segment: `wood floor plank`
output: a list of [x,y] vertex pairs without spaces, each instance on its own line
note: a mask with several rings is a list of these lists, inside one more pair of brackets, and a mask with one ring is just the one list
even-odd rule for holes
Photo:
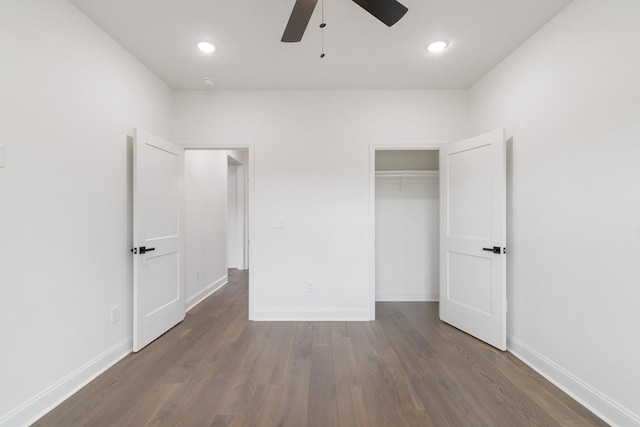
[[349,327],[348,329],[349,322],[329,322],[329,326],[331,330],[331,336],[334,337],[348,337],[349,335]]
[[313,346],[312,348],[309,393],[308,416],[307,427],[337,427],[337,422],[336,391],[335,387],[332,350],[330,346]]
[[248,271],[230,270],[228,284],[193,308],[182,322],[138,353],[126,357],[34,424],[38,426],[148,426],[221,427],[265,426],[291,427],[324,426],[350,427],[583,426],[600,427],[606,424],[511,354],[498,351],[439,320],[437,303],[377,303],[376,322],[248,322]]
[[246,421],[242,427],[273,427],[276,423],[282,390],[282,386],[275,384],[260,384],[257,388],[246,416]]
[[[507,378],[494,376],[487,381],[487,370],[492,371],[492,366],[482,363],[484,350],[497,351],[484,344],[441,322],[430,321],[427,326],[423,321],[434,318],[433,313],[429,313],[422,309],[418,311],[410,311],[408,320],[416,325],[421,325],[418,332],[424,337],[428,337],[434,343],[438,343],[434,347],[437,356],[434,360],[434,370],[442,380],[453,386],[458,387],[457,393],[459,397],[457,401],[459,408],[463,410],[467,419],[475,415],[479,421],[479,425],[485,425],[489,426],[497,424],[510,425],[519,425],[524,422],[528,425],[542,425],[553,426],[558,424],[545,414],[540,413],[537,417],[533,416],[539,409],[534,403],[522,408],[518,402],[507,411],[502,411],[503,407],[509,405],[509,397],[503,394],[503,384],[510,382]],[[397,304],[407,312],[407,308],[412,306],[405,304]],[[452,333],[460,339],[452,341],[448,338]],[[475,359],[473,370],[468,369],[468,364]],[[461,347],[457,341],[465,341]],[[459,384],[464,384],[464,388],[459,388]],[[415,320],[420,317],[419,323]],[[435,306],[431,307],[435,312]]]
[[512,383],[547,412],[554,419],[562,426],[602,426],[602,421],[580,405],[575,405],[575,401],[569,397],[557,387],[551,384],[530,368],[510,354],[505,357],[494,357],[499,355],[487,354],[499,370],[507,377],[511,379]]
[[214,323],[202,337],[197,344],[192,347],[176,365],[161,375],[160,386],[164,383],[178,383],[178,387],[173,390],[173,396],[170,404],[166,406],[156,419],[151,420],[159,425],[175,425],[179,419],[183,416],[190,406],[192,401],[199,395],[206,382],[200,379],[205,378],[211,378],[229,348],[229,335],[226,335],[226,330],[230,323],[246,322],[246,318],[240,313],[229,313],[228,320],[224,322]]
[[[460,399],[466,392],[462,384],[453,383],[441,370],[442,363],[437,354],[433,344],[427,343],[423,336],[416,330],[396,305],[381,304],[378,311],[381,318],[386,320],[385,326],[395,338],[397,350],[403,355],[401,359],[406,371],[411,373],[411,382],[424,407],[426,412],[436,426],[462,426],[469,425],[468,420],[472,420],[477,425],[488,425],[487,417],[470,411],[467,405],[459,405]],[[421,352],[428,348],[426,355]]]
[[222,414],[239,414],[247,410],[251,402],[250,398],[256,391],[258,385],[266,383],[259,380],[260,370],[263,364],[260,360],[263,356],[265,349],[268,344],[268,329],[275,326],[268,324],[257,325],[263,327],[261,333],[257,334],[240,367],[227,388],[217,411]]
[[495,362],[497,357],[504,360],[514,357],[508,353],[498,351],[482,342],[452,327],[441,322],[429,322],[430,326],[436,333],[429,333],[425,323],[428,319],[432,318],[437,306],[433,303],[430,307],[432,313],[427,314],[424,310],[417,310],[415,305],[406,304],[402,306],[404,312],[409,314],[409,320],[416,325],[424,325],[420,329],[420,333],[433,340],[443,339],[442,344],[437,346],[437,350],[448,363],[442,367],[442,371],[451,370],[452,360],[458,361],[459,367],[453,375],[458,380],[467,384],[470,390],[473,390],[479,404],[484,408],[488,408],[489,417],[500,423],[515,425],[546,426],[559,426],[563,424],[514,383],[514,379],[505,375],[498,369]]
[[129,411],[124,412],[121,417],[115,421],[114,425],[138,426],[163,425],[165,418],[164,408],[168,405],[168,401],[172,398],[175,391],[179,386],[179,384],[163,383],[159,387],[155,387],[151,392],[145,394],[143,398],[138,400],[136,405]]
[[310,322],[297,322],[285,370],[285,375],[281,400],[276,425],[280,427],[291,426],[297,426],[304,427],[307,425],[308,413],[309,389],[311,370],[311,357],[313,334],[313,324]]
[[233,427],[237,425],[238,417],[237,415],[226,415],[218,414],[214,419],[210,427]]
[[414,390],[406,371],[402,365],[394,348],[390,342],[381,326],[380,322],[373,322],[363,325],[374,350],[386,384],[389,390],[394,403],[397,408],[402,410],[417,411],[424,410],[424,406]]
[[313,337],[312,341],[314,346],[327,346],[331,345],[331,322],[313,322]]
[[246,327],[236,341],[230,343],[229,347],[215,371],[209,376],[203,379],[204,384],[201,390],[192,400],[189,407],[182,416],[179,425],[186,426],[193,426],[206,425],[210,424],[218,413],[218,409],[226,393],[232,385],[233,381],[247,356],[258,334],[258,329],[262,326],[253,324]]
[[286,378],[283,387],[283,391],[276,424],[279,427],[294,426],[307,427],[309,399],[309,391],[311,364],[311,359],[290,359],[287,364],[286,371]]
[[355,359],[351,345],[351,338],[337,337],[332,337],[331,341],[332,345],[334,373],[334,377],[336,382],[336,398],[337,418],[340,426],[361,427],[368,427],[373,425],[369,414],[366,408],[364,396],[357,371]]
[[254,338],[254,342],[245,357],[242,365],[238,370],[221,404],[217,410],[221,413],[226,414],[241,413],[247,410],[251,402],[250,396],[254,395],[258,387],[263,384],[273,384],[282,385],[284,381],[284,373],[287,357],[290,350],[295,324],[290,322],[285,325],[272,322],[256,325],[262,331]]
[[315,322],[296,322],[295,327],[294,335],[287,360],[295,360],[310,359],[311,355],[311,350],[317,328]]
[[401,418],[395,405],[392,401],[392,397],[385,381],[384,376],[378,362],[376,355],[364,329],[364,324],[354,322],[348,324],[349,337],[351,341],[356,364],[356,368],[362,387],[367,410],[371,415],[372,426],[402,426],[401,422]]
[[270,322],[275,326],[274,330],[265,336],[266,341],[266,345],[262,354],[259,360],[260,365],[258,380],[263,383],[283,385],[284,381],[284,373],[286,366],[287,358],[291,351],[296,327],[295,322]]

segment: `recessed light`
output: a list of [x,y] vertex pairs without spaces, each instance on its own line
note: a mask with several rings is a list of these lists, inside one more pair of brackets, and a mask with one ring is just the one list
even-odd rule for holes
[[216,48],[212,43],[204,41],[197,42],[197,46],[199,50],[205,53],[210,53],[215,52]]
[[430,43],[427,47],[428,52],[437,53],[441,52],[444,50],[448,47],[448,42],[446,41],[437,41]]

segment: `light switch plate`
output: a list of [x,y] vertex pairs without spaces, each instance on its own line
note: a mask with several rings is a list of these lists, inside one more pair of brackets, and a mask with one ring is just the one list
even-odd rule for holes
[[0,144],[0,168],[4,168],[5,166],[5,148],[4,144]]
[[274,220],[274,229],[284,229],[285,227],[285,219],[282,217],[275,217]]

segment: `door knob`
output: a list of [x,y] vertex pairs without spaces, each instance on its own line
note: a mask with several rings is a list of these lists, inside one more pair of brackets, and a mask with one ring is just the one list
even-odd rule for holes
[[491,248],[483,248],[483,251],[487,251],[492,252],[496,254],[506,253],[506,249],[505,247],[503,252],[503,248],[496,246],[495,246]]
[[157,248],[147,248],[143,246],[139,248],[135,248],[131,249],[131,252],[133,252],[133,254],[143,254],[147,252],[153,251]]

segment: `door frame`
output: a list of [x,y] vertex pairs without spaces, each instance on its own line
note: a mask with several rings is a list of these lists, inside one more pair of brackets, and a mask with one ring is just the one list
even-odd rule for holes
[[376,267],[375,258],[375,224],[375,155],[376,151],[408,151],[412,150],[421,151],[439,151],[441,146],[446,142],[418,142],[414,143],[398,142],[396,143],[390,142],[384,143],[372,143],[369,145],[370,151],[369,157],[370,163],[369,168],[370,204],[369,211],[370,215],[369,222],[369,286],[369,304],[370,320],[375,320],[375,301],[376,303],[375,290],[376,279],[375,274]]
[[[254,183],[255,148],[255,144],[251,143],[213,143],[204,145],[184,144],[184,150],[215,150],[219,151],[226,150],[246,150],[248,153],[246,168],[246,177],[247,181],[245,186],[246,202],[245,210],[249,212],[245,217],[245,265],[251,271],[254,265],[253,237],[254,223]],[[248,288],[249,299],[248,304],[248,316],[249,320],[254,320],[254,296],[255,294],[253,285],[254,275],[249,273]],[[248,263],[246,260],[247,253],[248,255]]]

